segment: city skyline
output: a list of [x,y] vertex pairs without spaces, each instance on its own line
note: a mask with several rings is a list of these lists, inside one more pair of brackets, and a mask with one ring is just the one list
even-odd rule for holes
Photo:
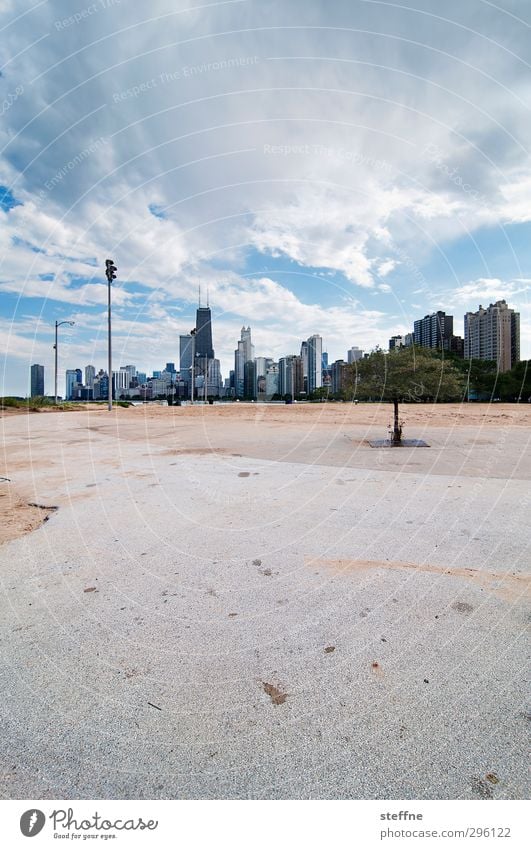
[[[191,332],[178,334],[179,366],[168,360],[164,368],[138,371],[135,365],[113,367],[113,397],[120,398],[120,391],[153,384],[150,388],[149,399],[168,395],[168,373],[173,393],[174,377],[189,387],[181,388],[176,392],[180,398],[190,398],[192,352],[195,354],[195,386],[198,400],[204,392],[204,374],[208,373],[208,396],[241,398],[261,395],[311,393],[322,386],[335,387],[332,391],[338,391],[344,366],[354,363],[378,347],[388,351],[413,345],[446,351],[460,357],[496,361],[500,372],[508,371],[520,361],[520,315],[502,299],[485,308],[480,304],[476,312],[467,311],[463,323],[464,338],[454,333],[454,317],[440,310],[415,320],[412,329],[403,335],[394,334],[385,346],[374,345],[367,352],[354,345],[347,350],[346,356],[332,357],[323,347],[323,339],[318,332],[300,341],[300,353],[284,352],[278,359],[262,354],[256,355],[251,326],[242,326],[233,361],[224,378],[213,345],[213,322],[210,306],[197,305],[193,342]],[[83,384],[82,368],[67,368],[65,374],[65,400],[71,400],[73,386],[91,389],[108,374],[101,368],[97,375],[93,364],[85,367],[85,380]],[[44,385],[44,366],[34,363],[30,369],[31,396],[46,393],[34,391],[38,376],[39,386]],[[77,396],[86,400],[107,397],[92,392]],[[139,394],[144,400],[148,397],[145,392]]]

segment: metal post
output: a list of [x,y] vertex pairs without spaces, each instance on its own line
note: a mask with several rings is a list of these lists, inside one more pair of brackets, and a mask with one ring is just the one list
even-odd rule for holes
[[193,406],[194,400],[194,393],[195,371],[195,340],[196,328],[191,330],[192,343],[191,362],[191,386],[190,395],[191,403]]
[[112,387],[113,383],[112,368],[111,332],[111,276],[109,273],[108,278],[108,410],[112,412]]
[[58,391],[57,387],[58,375],[58,352],[57,348],[58,342],[58,323],[56,319],[55,324],[55,343],[54,347],[55,351],[55,375],[54,384],[55,406],[58,402]]

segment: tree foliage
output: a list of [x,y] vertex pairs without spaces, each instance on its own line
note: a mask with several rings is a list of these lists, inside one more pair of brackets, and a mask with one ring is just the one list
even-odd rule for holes
[[402,348],[386,353],[378,349],[365,358],[350,365],[349,384],[349,394],[356,399],[393,402],[448,401],[462,399],[466,384],[464,377],[451,361],[441,356],[441,352],[413,347]]

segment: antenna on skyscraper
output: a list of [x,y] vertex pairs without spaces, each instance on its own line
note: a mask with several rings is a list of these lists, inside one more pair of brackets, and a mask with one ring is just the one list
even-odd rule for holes
[[207,307],[209,307],[209,289],[207,286]]
[[201,307],[201,288],[200,283],[198,287],[199,297],[199,307]]

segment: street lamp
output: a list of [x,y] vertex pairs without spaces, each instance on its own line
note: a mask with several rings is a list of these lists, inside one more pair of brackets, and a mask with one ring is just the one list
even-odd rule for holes
[[111,332],[111,284],[113,279],[116,279],[116,273],[117,269],[112,259],[107,259],[105,263],[106,267],[106,275],[108,282],[108,385],[108,410],[112,411],[112,385],[113,381],[112,374]]
[[54,385],[55,405],[57,405],[58,401],[57,383],[58,377],[58,327],[65,324],[72,326],[76,323],[70,320],[66,320],[59,322],[56,319],[55,324],[55,342],[54,346],[55,356],[55,376]]

